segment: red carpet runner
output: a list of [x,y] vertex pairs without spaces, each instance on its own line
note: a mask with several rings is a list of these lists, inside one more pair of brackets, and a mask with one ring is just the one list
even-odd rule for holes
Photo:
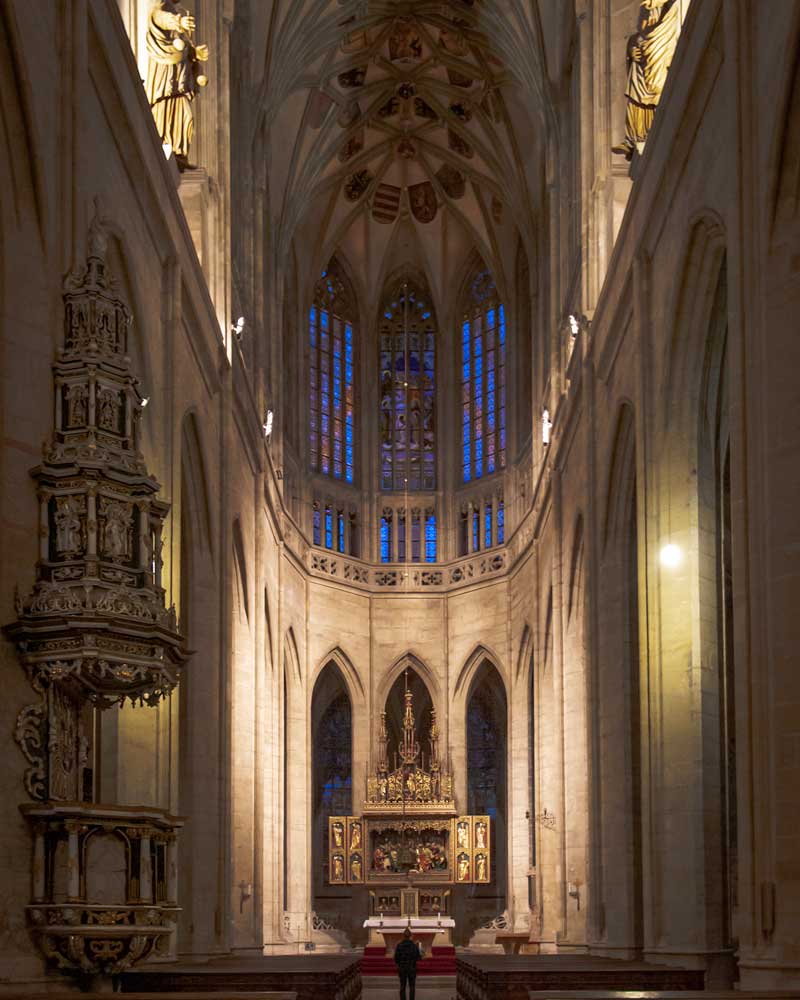
[[[424,958],[417,965],[417,976],[433,975],[442,976],[454,976],[456,972],[456,957],[455,948],[451,946],[433,946],[431,955]],[[397,976],[397,968],[392,958],[386,956],[385,948],[374,946],[365,948],[363,957],[361,961],[361,970],[362,976]]]

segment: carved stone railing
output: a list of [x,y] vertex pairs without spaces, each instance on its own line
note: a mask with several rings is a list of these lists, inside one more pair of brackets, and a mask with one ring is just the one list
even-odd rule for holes
[[117,975],[154,953],[168,955],[177,917],[177,831],[183,821],[160,810],[71,803],[24,804],[20,809],[34,831],[34,859],[31,903],[27,908],[29,927],[43,954],[61,970],[89,980]]
[[373,564],[311,546],[307,553],[307,567],[312,576],[334,579],[363,590],[394,592],[415,592],[448,591],[471,585],[482,580],[501,576],[508,570],[508,551],[506,547],[495,548],[447,563],[429,564],[425,563]]

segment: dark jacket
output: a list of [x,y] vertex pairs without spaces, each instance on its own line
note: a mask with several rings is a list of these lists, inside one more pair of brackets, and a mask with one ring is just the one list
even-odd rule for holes
[[396,947],[394,955],[394,959],[399,969],[414,973],[416,970],[416,964],[422,957],[419,947],[412,939],[403,939]]

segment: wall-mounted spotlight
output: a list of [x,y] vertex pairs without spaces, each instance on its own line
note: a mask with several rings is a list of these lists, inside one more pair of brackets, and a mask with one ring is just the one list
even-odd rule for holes
[[241,341],[245,325],[245,320],[243,316],[239,316],[235,324],[230,328],[237,341]]
[[141,407],[142,409],[146,408],[149,403],[150,399],[149,397],[143,397],[141,400]]
[[663,566],[668,569],[674,569],[678,567],[682,561],[683,555],[681,548],[677,545],[673,543],[668,543],[661,548],[660,555],[660,561]]
[[548,409],[544,408],[542,412],[541,424],[542,430],[542,442],[544,446],[547,446],[550,442],[552,423]]
[[267,440],[271,437],[273,426],[274,415],[272,410],[268,408],[265,421],[263,425],[264,435]]
[[568,317],[570,327],[571,337],[576,338],[580,330],[580,321],[574,314],[570,314]]

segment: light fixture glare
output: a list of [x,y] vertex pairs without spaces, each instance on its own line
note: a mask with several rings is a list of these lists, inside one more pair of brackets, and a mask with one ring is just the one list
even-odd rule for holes
[[673,543],[667,543],[662,548],[660,552],[660,562],[665,568],[674,569],[678,567],[682,561],[683,555],[681,548],[677,545]]

